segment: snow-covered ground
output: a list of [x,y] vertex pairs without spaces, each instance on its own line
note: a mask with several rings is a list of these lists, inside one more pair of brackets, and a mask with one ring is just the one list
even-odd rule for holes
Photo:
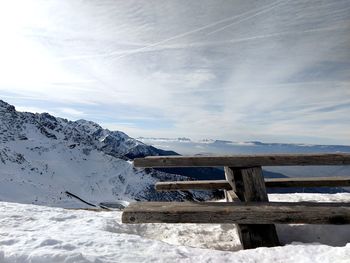
[[[290,225],[278,225],[277,228],[280,239],[284,246],[272,248],[261,248],[242,251],[234,225],[228,224],[213,224],[209,225],[197,224],[147,224],[131,225],[121,224],[121,211],[105,212],[100,212],[81,210],[71,210],[59,208],[2,202],[0,206],[0,261],[5,263],[14,262],[144,262],[274,262],[350,262],[350,226]],[[350,193],[340,194],[294,194],[290,195],[274,194],[270,195],[270,201],[350,201]]]

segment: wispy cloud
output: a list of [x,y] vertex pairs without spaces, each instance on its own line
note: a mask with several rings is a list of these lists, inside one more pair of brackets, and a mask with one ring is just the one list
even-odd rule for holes
[[65,114],[72,115],[70,116],[83,117],[85,115],[84,112],[71,108],[60,108],[58,109],[61,113]]
[[123,130],[134,136],[188,137],[197,138],[209,137],[236,140],[259,140],[319,143],[335,142],[349,144],[350,116],[349,112],[350,84],[350,3],[344,0],[327,2],[318,0],[310,1],[220,1],[214,0],[183,2],[177,1],[153,3],[138,1],[107,1],[102,3],[59,0],[48,1],[32,0],[25,3],[25,12],[18,9],[19,1],[4,1],[0,5],[0,27],[3,33],[0,49],[0,69],[3,74],[0,80],[0,91],[4,98],[24,108],[36,110],[41,109],[68,118],[83,118],[95,120],[110,128]]

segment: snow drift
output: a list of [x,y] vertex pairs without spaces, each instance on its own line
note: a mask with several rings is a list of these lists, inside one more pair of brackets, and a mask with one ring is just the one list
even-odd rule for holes
[[[40,206],[0,202],[0,262],[8,263],[17,262],[25,263],[50,262],[161,262],[278,262],[318,262],[322,263],[349,262],[350,254],[350,230],[348,226],[306,225],[277,225],[277,230],[281,241],[286,246],[236,251],[241,249],[234,224],[152,224],[126,225],[121,223],[121,212],[98,212],[79,210],[71,210]],[[339,194],[312,194],[270,195],[270,201],[350,201],[350,193]]]

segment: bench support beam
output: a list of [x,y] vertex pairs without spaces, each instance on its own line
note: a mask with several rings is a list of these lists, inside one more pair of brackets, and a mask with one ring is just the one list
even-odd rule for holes
[[[239,200],[243,202],[268,202],[268,198],[261,167],[242,168],[230,167],[225,167],[225,176]],[[280,245],[276,230],[275,225],[271,224],[266,224],[262,225],[258,224],[239,224],[237,227],[241,242],[244,249],[248,249],[260,247],[271,247]]]

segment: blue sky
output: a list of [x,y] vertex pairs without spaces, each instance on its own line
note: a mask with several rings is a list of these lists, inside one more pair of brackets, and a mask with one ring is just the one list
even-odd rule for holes
[[136,1],[30,0],[26,1],[6,0],[0,2],[0,30],[1,34],[0,51],[0,98],[15,105],[19,110],[49,113],[74,120],[82,118],[95,121],[111,130],[121,130],[132,136],[211,138],[240,141],[257,140],[273,142],[289,142],[331,144],[350,144],[350,1],[297,1],[268,1],[264,0],[220,1],[216,0],[194,1]]

